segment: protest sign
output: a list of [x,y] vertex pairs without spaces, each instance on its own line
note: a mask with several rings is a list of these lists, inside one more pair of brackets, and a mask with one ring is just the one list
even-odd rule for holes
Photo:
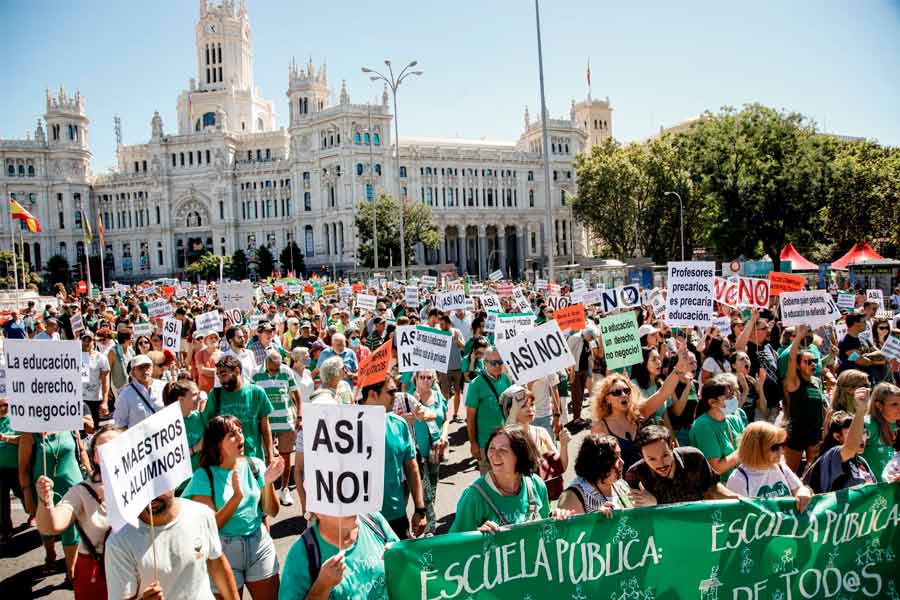
[[243,282],[225,282],[220,285],[218,289],[219,300],[222,307],[226,309],[237,308],[245,312],[252,310],[254,296],[255,294],[253,284],[248,280]]
[[198,286],[198,292],[200,296],[205,296],[207,292],[207,283],[202,281],[201,281]]
[[287,289],[287,293],[291,295],[302,295],[303,289],[299,284],[288,284]]
[[304,486],[306,493],[307,511],[334,516],[346,516],[376,512],[381,509],[384,483],[386,414],[383,406],[311,404],[305,404],[303,415],[304,432],[303,441],[304,471]]
[[237,325],[241,325],[244,320],[243,312],[239,309],[235,308],[233,309],[225,309],[225,316],[229,319],[232,324]]
[[473,283],[468,285],[467,295],[474,297],[482,295],[485,293],[484,284],[475,284]]
[[671,326],[709,326],[714,317],[714,288],[715,262],[700,261],[698,262],[669,262],[667,266],[668,277],[667,296],[667,313],[666,322]]
[[731,322],[731,318],[727,316],[714,319],[711,325],[713,327],[717,327],[721,333],[722,337],[727,337],[732,333]]
[[425,275],[421,277],[420,282],[423,286],[430,288],[434,288],[437,284],[437,280],[436,276]]
[[274,291],[274,287],[270,285],[266,284],[265,284],[260,287],[263,294],[268,295],[273,293]]
[[412,351],[413,361],[417,370],[432,369],[442,373],[447,373],[452,343],[452,336],[451,332],[423,326],[416,327],[415,343]]
[[153,331],[153,327],[151,323],[147,322],[138,322],[133,324],[133,337],[136,338],[140,336],[145,336],[150,337]]
[[322,296],[327,297],[333,296],[337,296],[338,292],[338,288],[336,284],[333,283],[322,286]]
[[767,275],[770,283],[770,295],[777,296],[784,292],[789,292],[802,291],[806,279],[801,275],[790,274],[772,271]]
[[190,454],[185,427],[180,407],[177,402],[136,423],[112,440],[98,447],[104,491],[104,497],[110,524],[114,531],[121,529],[126,523],[137,526],[138,516],[154,498],[174,489],[192,475]]
[[71,328],[74,335],[76,339],[80,337],[81,332],[85,331],[84,323],[82,315],[80,311],[76,311],[72,316],[70,320]]
[[556,310],[554,317],[562,331],[577,331],[585,328],[586,324],[586,319],[584,305],[580,304],[575,304]]
[[535,284],[535,290],[541,292],[545,291],[547,288],[547,280],[543,279],[536,279]]
[[714,279],[714,287],[715,301],[726,306],[737,308],[738,304],[737,292],[738,292],[737,278],[731,278],[735,281],[725,279],[717,276]]
[[661,289],[655,288],[648,295],[647,302],[651,307],[655,316],[658,318],[663,318],[666,311],[666,301]]
[[499,269],[498,269],[489,274],[489,280],[493,282],[499,281],[504,278],[503,277],[503,271]]
[[373,295],[363,294],[357,294],[356,299],[356,306],[362,311],[369,311],[371,312],[376,310],[377,302],[377,297]]
[[782,320],[782,325],[787,326],[805,324],[814,329],[824,325],[829,325],[840,318],[840,311],[828,292],[824,290],[814,290],[816,291],[784,292],[779,295]]
[[566,307],[570,306],[571,302],[569,297],[565,296],[548,296],[546,300],[547,304],[552,310],[557,311]]
[[900,554],[900,485],[885,484],[861,486],[814,496],[804,512],[795,511],[795,498],[685,503],[655,507],[612,511],[611,518],[598,518],[597,513],[576,516],[564,521],[548,520],[502,528],[495,533],[466,532],[390,544],[384,558],[389,597],[429,600],[504,599],[569,599],[656,600],[669,599],[730,600],[792,600],[858,598],[897,598],[898,590],[896,557]]
[[498,296],[493,294],[484,294],[479,296],[483,309],[488,312],[494,311],[495,312],[503,312],[501,302]]
[[497,320],[499,313],[495,312],[488,312],[485,321],[485,332],[489,334],[493,334],[495,332]]
[[521,332],[511,339],[498,343],[497,348],[501,355],[514,382],[522,385],[565,368],[574,366],[576,362],[556,321],[549,321],[544,325]]
[[599,289],[592,290],[582,295],[582,303],[586,306],[595,304],[599,304],[601,312],[606,313],[625,308],[634,308],[640,306],[641,298],[640,287],[636,284],[630,284],[625,286],[607,289]]
[[182,322],[175,318],[167,318],[163,324],[163,349],[169,349],[177,355],[180,349],[180,340],[181,336]]
[[375,350],[369,356],[359,367],[358,372],[358,380],[357,387],[362,388],[385,380],[390,370],[393,338],[391,338]]
[[768,307],[770,292],[768,279],[764,279],[745,277],[739,277],[737,284],[737,307],[747,307],[764,308]]
[[599,323],[604,351],[608,369],[613,370],[618,369],[642,362],[642,352],[635,313],[632,310],[600,319]]
[[514,337],[523,331],[532,329],[536,316],[532,313],[511,313],[509,314],[497,314],[493,331],[495,342],[503,341]]
[[851,293],[847,293],[839,292],[837,298],[837,305],[839,309],[843,309],[851,311],[855,309],[855,294]]
[[413,372],[419,369],[415,361],[413,355],[413,351],[416,341],[416,326],[412,325],[396,326],[394,338],[397,348],[398,370],[400,373]]
[[866,289],[866,301],[871,302],[876,302],[878,305],[878,310],[885,310],[883,292],[881,289]]
[[405,286],[405,302],[408,307],[419,307],[419,301],[418,286]]
[[197,315],[195,319],[195,327],[197,331],[206,332],[218,332],[223,331],[223,323],[222,318],[218,310],[215,310]]
[[461,291],[454,291],[438,294],[436,301],[436,307],[443,312],[448,312],[456,310],[465,310],[467,306],[465,292]]
[[572,280],[572,291],[583,294],[583,293],[587,292],[587,285],[584,279],[577,278]]
[[900,361],[900,337],[891,335],[887,339],[881,350],[882,353],[887,359],[892,360]]
[[147,315],[152,319],[162,318],[173,313],[172,306],[167,299],[162,298],[153,300],[147,303]]
[[550,283],[547,287],[548,294],[551,295],[557,295],[557,296],[561,294],[561,285],[554,283]]
[[510,283],[502,283],[496,287],[497,293],[499,297],[503,298],[507,298],[513,296],[513,285]]
[[82,360],[81,345],[79,341],[66,341],[7,339],[4,346],[6,362],[6,383],[9,408],[10,428],[20,432],[41,432],[75,431],[83,429],[82,418]]
[[188,294],[187,289],[182,287],[178,287],[175,291],[175,297],[176,299],[181,298],[186,298]]
[[530,304],[521,288],[517,287],[514,290],[514,295],[513,297],[516,308],[519,312],[526,312],[532,310],[531,304]]

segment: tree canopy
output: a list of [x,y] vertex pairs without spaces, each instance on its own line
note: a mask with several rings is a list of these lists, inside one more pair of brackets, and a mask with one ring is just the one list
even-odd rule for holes
[[[400,248],[399,205],[396,199],[387,195],[381,195],[374,202],[378,240],[379,266],[388,265],[391,255],[395,265],[400,265]],[[408,201],[404,203],[404,223],[406,242],[406,259],[408,264],[413,262],[415,244],[421,241],[426,248],[437,248],[441,241],[441,236],[434,222],[432,210],[425,204]],[[355,222],[360,243],[358,257],[360,264],[370,267],[373,265],[373,241],[372,226],[373,202],[364,202],[359,205]]]

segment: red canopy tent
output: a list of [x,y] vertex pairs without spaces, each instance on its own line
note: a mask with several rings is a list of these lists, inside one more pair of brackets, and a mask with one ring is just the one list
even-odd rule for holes
[[791,267],[792,271],[818,271],[818,266],[801,255],[796,249],[790,241],[781,251],[780,256],[781,261],[791,260]]
[[855,245],[849,252],[839,259],[831,264],[831,269],[845,270],[852,264],[867,260],[878,260],[884,258],[874,251],[866,241]]

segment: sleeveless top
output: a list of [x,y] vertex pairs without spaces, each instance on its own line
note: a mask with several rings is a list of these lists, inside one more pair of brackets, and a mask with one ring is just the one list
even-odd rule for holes
[[635,442],[629,433],[625,433],[627,437],[621,437],[613,433],[605,418],[602,421],[609,435],[615,437],[619,444],[622,458],[624,462],[623,473],[629,469],[634,464],[641,460],[642,456]]
[[591,513],[598,512],[601,506],[607,502],[611,502],[615,508],[629,508],[632,506],[628,493],[628,487],[623,480],[617,480],[612,487],[612,493],[609,497],[605,495],[591,483],[579,476],[576,476],[565,490],[572,492],[581,500],[585,513]]
[[810,381],[806,381],[801,378],[799,387],[793,392],[789,393],[789,402],[788,406],[790,427],[799,427],[806,431],[821,431],[824,423],[824,416],[827,406],[827,402],[821,390]]

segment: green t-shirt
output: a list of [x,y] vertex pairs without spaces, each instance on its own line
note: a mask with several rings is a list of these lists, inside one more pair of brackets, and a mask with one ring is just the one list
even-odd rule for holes
[[415,441],[417,445],[421,456],[427,461],[430,451],[431,444],[435,442],[440,438],[441,432],[446,416],[447,406],[447,402],[438,388],[431,391],[433,401],[431,405],[422,404],[426,409],[435,411],[436,415],[436,419],[431,421],[424,421],[416,420],[414,424],[415,436]]
[[474,483],[464,490],[457,505],[455,517],[449,533],[473,531],[489,520],[501,525],[499,517],[474,486],[477,484],[488,496],[509,524],[525,522],[529,511],[529,498],[527,486],[530,481],[541,518],[549,518],[550,504],[545,484],[538,476],[533,474],[523,479],[523,484],[517,496],[503,496],[493,489],[487,480],[487,475],[482,476]]
[[[260,421],[272,412],[273,408],[271,402],[263,389],[253,383],[245,382],[240,389],[230,393],[223,388],[214,388],[209,395],[206,405],[202,414],[205,423],[209,423],[213,417],[221,415],[233,415],[241,421],[243,433],[245,440],[245,454],[265,460],[264,449],[260,441]],[[216,411],[216,394],[221,396],[220,409]]]
[[269,416],[270,427],[273,432],[284,431],[293,431],[295,427],[295,414],[293,401],[290,394],[298,389],[292,376],[282,369],[273,376],[264,370],[253,375],[252,380],[265,391],[273,408],[272,412]]
[[[238,471],[243,498],[231,517],[219,531],[222,537],[246,536],[259,530],[263,517],[260,505],[261,491],[264,485],[265,464],[259,459],[248,457],[247,460],[239,460],[235,467]],[[182,496],[186,498],[197,496],[211,496],[218,511],[234,494],[232,484],[232,471],[218,466],[209,466],[213,478],[215,493],[211,493],[209,477],[204,467],[196,470]],[[259,474],[255,478],[248,462],[253,460]]]
[[39,476],[44,475],[44,459],[41,453],[46,457],[46,474],[54,481],[54,497],[59,496],[60,498],[73,486],[81,482],[84,478],[79,465],[78,452],[74,436],[79,434],[70,432],[57,432],[44,435],[36,434],[24,434],[34,436],[32,482],[36,481]]
[[488,439],[493,430],[505,422],[499,403],[499,397],[511,384],[509,377],[503,372],[497,380],[490,378],[493,385],[494,392],[486,380],[490,376],[485,372],[470,383],[466,391],[465,406],[476,410],[476,430],[479,448],[485,449],[487,445]]
[[405,419],[393,413],[387,413],[386,418],[385,466],[384,473],[383,499],[381,513],[387,520],[392,520],[402,517],[406,514],[406,501],[403,485],[404,464],[408,461],[415,458],[415,447],[411,431]]
[[[721,421],[714,420],[707,412],[697,418],[692,425],[689,436],[690,444],[700,450],[707,459],[718,459],[725,458],[735,451],[739,445],[741,435],[747,424],[747,419],[745,413],[739,409],[736,413],[726,416],[725,420]],[[720,474],[721,480],[727,481],[734,468]]]
[[[17,469],[18,465],[18,445],[10,442],[0,442],[0,468],[6,468]],[[8,414],[0,419],[0,434],[10,436],[15,436],[20,434],[11,428]]]
[[[869,435],[865,448],[862,455],[871,468],[877,480],[880,481],[885,467],[894,455],[893,447],[884,443],[881,438],[880,431],[877,422],[869,416],[865,416],[865,428]],[[896,423],[891,423],[890,426],[892,431],[896,434],[898,427]]]
[[[485,372],[484,364],[483,359],[477,359],[475,364],[472,368],[472,372],[473,372],[475,376],[479,375]],[[471,355],[467,355],[461,361],[460,369],[462,374],[466,374],[469,370],[471,358]]]
[[[329,600],[387,600],[387,592],[383,558],[384,546],[377,534],[361,521],[357,540],[353,545],[344,549],[346,570],[340,582],[330,593]],[[303,539],[297,539],[290,549],[285,560],[278,596],[278,600],[304,600],[312,586],[309,575],[308,557]],[[321,565],[338,553],[338,548],[325,541],[319,533],[317,523],[312,525],[321,555]],[[371,513],[370,517],[377,522],[388,542],[397,542],[398,538],[381,514]]]
[[[188,416],[184,417],[184,420],[189,449],[193,449],[203,438],[205,431],[205,423],[201,414],[196,410],[191,412]],[[191,460],[192,470],[196,470],[198,467],[200,452],[191,455]]]

